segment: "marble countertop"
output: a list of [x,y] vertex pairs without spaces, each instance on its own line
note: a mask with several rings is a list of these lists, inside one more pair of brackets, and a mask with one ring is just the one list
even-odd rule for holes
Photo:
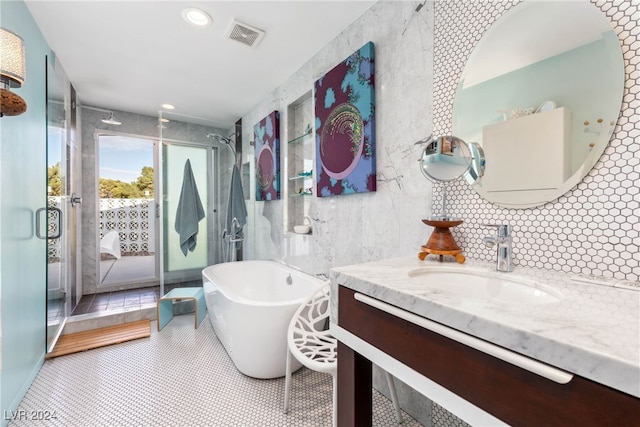
[[[331,270],[332,297],[337,295],[338,284],[421,316],[543,362],[640,398],[640,287],[628,283],[572,276],[560,273],[518,267],[511,273],[496,273],[494,264],[468,261],[462,265],[452,262],[439,263],[436,259],[421,261],[416,258],[396,258],[335,268]],[[524,278],[554,289],[562,294],[559,301],[541,304],[519,303],[469,297],[439,289],[432,288],[410,279],[409,272],[419,269],[434,269],[442,266],[451,267],[465,271],[480,271],[484,274],[510,278]],[[337,297],[332,299],[331,321],[338,324]]]

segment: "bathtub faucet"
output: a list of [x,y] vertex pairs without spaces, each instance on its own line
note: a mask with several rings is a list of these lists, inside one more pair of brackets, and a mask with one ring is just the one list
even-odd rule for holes
[[229,239],[229,244],[243,242],[244,240],[244,236],[242,232],[242,227],[240,223],[236,217],[234,217],[231,226],[231,230],[223,229],[223,239]]

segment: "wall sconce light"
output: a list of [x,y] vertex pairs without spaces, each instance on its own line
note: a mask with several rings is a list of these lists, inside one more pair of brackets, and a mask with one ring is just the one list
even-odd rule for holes
[[25,76],[26,72],[24,42],[22,38],[14,33],[0,27],[0,117],[6,116],[14,116],[19,115],[25,112],[27,108],[27,104],[21,97],[10,91],[10,88],[20,88],[25,81]]

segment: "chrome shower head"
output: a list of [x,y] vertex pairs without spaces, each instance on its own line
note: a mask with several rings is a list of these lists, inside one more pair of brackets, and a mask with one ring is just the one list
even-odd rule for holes
[[121,122],[114,119],[114,114],[112,110],[108,118],[103,118],[101,121],[106,124],[117,125],[119,125],[123,124]]
[[208,135],[207,133],[207,138],[216,139],[220,142],[221,142],[227,145],[230,149],[233,154],[234,158],[236,157],[236,153],[235,144],[229,137],[225,137],[219,134],[213,133],[209,133]]
[[213,133],[209,133],[208,135],[207,133],[207,138],[217,139],[218,140],[223,143],[231,145],[232,143],[231,139],[227,137],[221,136],[223,135]]

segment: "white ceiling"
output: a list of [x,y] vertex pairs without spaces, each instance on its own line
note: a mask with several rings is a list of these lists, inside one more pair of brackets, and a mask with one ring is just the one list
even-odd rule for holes
[[[227,129],[258,104],[268,93],[280,85],[316,53],[369,8],[376,0],[337,1],[331,0],[265,1],[93,1],[26,0],[26,4],[50,46],[57,56],[84,105],[120,110],[155,116],[163,103],[170,103],[176,106],[174,113],[194,117],[193,121]],[[250,47],[225,37],[233,19],[265,31],[266,35],[256,47]],[[181,11],[187,7],[200,7],[212,16],[214,24],[205,28],[196,28],[182,20]]]

